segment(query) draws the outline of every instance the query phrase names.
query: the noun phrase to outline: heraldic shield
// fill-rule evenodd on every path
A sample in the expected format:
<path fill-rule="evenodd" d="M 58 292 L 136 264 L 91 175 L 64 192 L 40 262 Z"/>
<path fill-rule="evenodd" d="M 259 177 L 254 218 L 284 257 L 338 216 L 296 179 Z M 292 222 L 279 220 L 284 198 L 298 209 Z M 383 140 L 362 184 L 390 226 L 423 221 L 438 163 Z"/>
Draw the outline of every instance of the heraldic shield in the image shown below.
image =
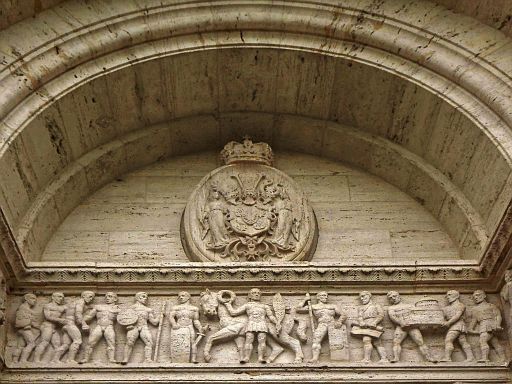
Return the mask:
<path fill-rule="evenodd" d="M 305 195 L 292 178 L 272 166 L 273 156 L 270 146 L 265 143 L 253 143 L 248 137 L 241 143 L 229 142 L 220 153 L 225 165 L 214 170 L 204 177 L 191 195 L 184 212 L 181 225 L 181 235 L 184 248 L 189 258 L 195 261 L 261 261 L 266 262 L 280 260 L 285 261 L 308 260 L 315 250 L 318 230 L 315 215 Z"/>

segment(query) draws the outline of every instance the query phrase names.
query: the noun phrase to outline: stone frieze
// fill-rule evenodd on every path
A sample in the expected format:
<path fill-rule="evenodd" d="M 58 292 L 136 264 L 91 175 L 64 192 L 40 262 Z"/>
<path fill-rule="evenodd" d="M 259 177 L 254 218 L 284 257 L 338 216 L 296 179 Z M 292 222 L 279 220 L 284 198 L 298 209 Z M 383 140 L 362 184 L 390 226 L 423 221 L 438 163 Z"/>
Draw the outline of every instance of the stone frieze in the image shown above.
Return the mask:
<path fill-rule="evenodd" d="M 37 296 L 31 293 L 10 296 L 6 316 L 7 345 L 5 352 L 8 368 L 21 368 L 45 366 L 60 367 L 87 366 L 108 367 L 186 364 L 200 363 L 212 368 L 219 364 L 306 364 L 314 366 L 321 363 L 343 364 L 454 364 L 463 366 L 481 364 L 502 366 L 508 362 L 508 343 L 501 309 L 496 303 L 496 297 L 477 290 L 471 295 L 461 295 L 452 289 L 444 295 L 402 295 L 394 290 L 380 296 L 364 290 L 358 295 L 321 291 L 310 294 L 284 292 L 262 292 L 258 287 L 235 292 L 229 289 L 180 292 L 166 295 L 143 292 L 119 295 L 114 292 L 83 291 L 78 297 L 57 291 Z"/>

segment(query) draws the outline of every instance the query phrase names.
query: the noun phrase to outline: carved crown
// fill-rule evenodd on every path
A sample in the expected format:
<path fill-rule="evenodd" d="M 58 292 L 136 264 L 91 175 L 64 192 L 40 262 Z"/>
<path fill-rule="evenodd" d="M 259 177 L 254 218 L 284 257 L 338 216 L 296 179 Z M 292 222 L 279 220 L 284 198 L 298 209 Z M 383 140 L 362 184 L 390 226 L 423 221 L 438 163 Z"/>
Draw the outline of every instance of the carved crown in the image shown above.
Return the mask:
<path fill-rule="evenodd" d="M 244 137 L 242 143 L 233 141 L 226 144 L 220 154 L 221 159 L 226 165 L 243 162 L 250 162 L 272 166 L 273 161 L 273 153 L 271 147 L 266 143 L 261 142 L 259 143 L 253 143 L 249 137 Z"/>

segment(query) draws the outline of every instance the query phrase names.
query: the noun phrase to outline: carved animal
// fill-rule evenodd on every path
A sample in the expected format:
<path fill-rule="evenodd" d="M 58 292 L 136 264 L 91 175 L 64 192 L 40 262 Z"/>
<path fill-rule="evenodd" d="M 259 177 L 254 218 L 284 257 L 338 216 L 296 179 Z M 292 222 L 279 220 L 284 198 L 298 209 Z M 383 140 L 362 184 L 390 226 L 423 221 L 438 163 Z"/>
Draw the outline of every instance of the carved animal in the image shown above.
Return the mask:
<path fill-rule="evenodd" d="M 224 305 L 221 305 L 223 296 L 232 294 L 232 292 L 226 290 L 222 290 L 218 292 L 212 292 L 208 290 L 201 293 L 201 297 L 200 306 L 205 315 L 209 318 L 213 318 L 218 316 L 221 329 L 213 334 L 207 337 L 203 352 L 205 361 L 209 362 L 211 358 L 210 350 L 214 344 L 227 341 L 234 340 L 238 351 L 240 360 L 244 359 L 245 326 L 247 322 L 232 317 Z M 268 343 L 271 349 L 271 353 L 268 359 L 269 362 L 274 360 L 285 349 L 270 337 Z"/>

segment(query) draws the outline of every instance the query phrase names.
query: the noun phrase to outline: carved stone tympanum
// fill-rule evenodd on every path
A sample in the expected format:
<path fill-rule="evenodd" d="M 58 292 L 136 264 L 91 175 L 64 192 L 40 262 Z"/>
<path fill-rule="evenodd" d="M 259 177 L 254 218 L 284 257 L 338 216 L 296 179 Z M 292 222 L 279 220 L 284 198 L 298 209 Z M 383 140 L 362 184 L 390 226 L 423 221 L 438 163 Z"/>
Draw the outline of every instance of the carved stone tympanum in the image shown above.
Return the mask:
<path fill-rule="evenodd" d="M 202 261 L 271 261 L 277 259 L 289 261 L 309 259 L 316 245 L 317 225 L 313 211 L 304 194 L 290 177 L 272 166 L 273 155 L 270 146 L 264 143 L 255 143 L 246 138 L 243 143 L 231 142 L 226 145 L 221 153 L 221 157 L 226 165 L 216 169 L 204 177 L 191 195 L 184 213 L 181 229 L 183 244 L 190 259 Z"/>

